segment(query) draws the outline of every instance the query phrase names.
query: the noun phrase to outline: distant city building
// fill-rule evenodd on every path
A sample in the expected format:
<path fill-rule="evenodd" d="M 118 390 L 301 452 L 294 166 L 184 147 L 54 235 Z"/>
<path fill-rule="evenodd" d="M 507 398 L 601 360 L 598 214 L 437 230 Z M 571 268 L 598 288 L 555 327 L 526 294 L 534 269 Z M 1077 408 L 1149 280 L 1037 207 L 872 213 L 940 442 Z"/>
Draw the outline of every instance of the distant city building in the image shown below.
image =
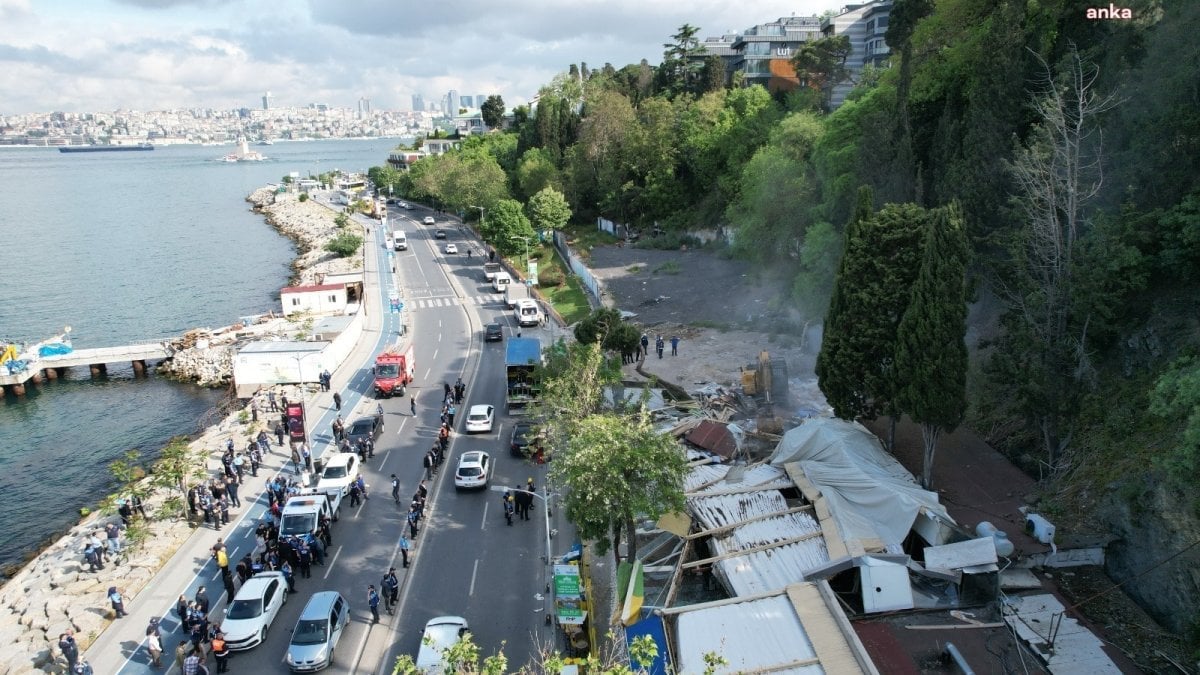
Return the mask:
<path fill-rule="evenodd" d="M 458 110 L 460 109 L 460 103 L 459 96 L 456 90 L 450 90 L 447 95 L 447 109 L 444 111 L 448 117 L 453 117 L 458 114 Z"/>
<path fill-rule="evenodd" d="M 460 105 L 465 108 L 469 109 L 475 107 L 475 102 L 473 97 L 468 95 L 460 97 Z"/>
<path fill-rule="evenodd" d="M 270 103 L 272 96 L 268 90 L 262 97 L 262 109 L 265 111 L 270 109 Z"/>
<path fill-rule="evenodd" d="M 425 102 L 422 95 L 418 94 L 414 94 L 412 97 L 412 110 L 415 112 L 421 112 L 426 110 Z"/>
<path fill-rule="evenodd" d="M 371 114 L 370 105 L 370 100 L 364 97 L 358 100 L 358 119 L 364 119 L 369 118 Z"/>
<path fill-rule="evenodd" d="M 486 96 L 482 95 L 475 95 L 475 107 L 481 108 L 486 101 Z"/>
<path fill-rule="evenodd" d="M 893 0 L 874 0 L 869 2 L 844 6 L 837 15 L 823 20 L 821 26 L 824 36 L 845 35 L 849 38 L 851 50 L 846 65 L 850 73 L 849 79 L 835 86 L 832 94 L 831 105 L 834 109 L 841 105 L 858 80 L 858 76 L 867 64 L 879 66 L 887 61 L 891 52 L 884 39 Z"/>

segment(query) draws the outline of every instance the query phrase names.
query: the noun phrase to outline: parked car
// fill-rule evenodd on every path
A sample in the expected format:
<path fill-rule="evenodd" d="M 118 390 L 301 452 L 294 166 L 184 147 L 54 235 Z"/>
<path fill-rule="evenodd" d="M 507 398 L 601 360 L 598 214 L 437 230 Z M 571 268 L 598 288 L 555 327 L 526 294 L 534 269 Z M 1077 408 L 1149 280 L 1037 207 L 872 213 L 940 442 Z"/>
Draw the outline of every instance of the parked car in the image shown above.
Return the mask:
<path fill-rule="evenodd" d="M 314 672 L 330 666 L 334 663 L 334 651 L 349 621 L 350 606 L 340 593 L 333 591 L 323 591 L 314 594 L 303 609 L 295 627 L 284 659 L 292 672 Z"/>
<path fill-rule="evenodd" d="M 445 254 L 452 254 L 457 255 L 458 251 L 456 244 L 452 243 L 448 243 L 445 247 Z"/>
<path fill-rule="evenodd" d="M 448 234 L 442 229 L 437 229 L 434 235 L 436 239 L 446 239 Z"/>
<path fill-rule="evenodd" d="M 503 332 L 502 325 L 498 323 L 490 323 L 485 326 L 485 333 L 484 338 L 486 342 L 497 341 L 503 341 Z"/>
<path fill-rule="evenodd" d="M 538 438 L 540 431 L 536 422 L 525 420 L 514 422 L 510 443 L 510 452 L 512 456 L 521 458 L 528 457 L 531 451 L 528 450 L 529 446 Z"/>
<path fill-rule="evenodd" d="M 492 431 L 494 420 L 494 407 L 490 405 L 482 404 L 470 406 L 466 420 L 465 427 L 467 433 L 486 433 Z"/>
<path fill-rule="evenodd" d="M 320 492 L 328 494 L 335 492 L 344 496 L 348 493 L 349 486 L 355 479 L 360 471 L 358 455 L 353 453 L 334 453 L 326 463 L 316 489 Z"/>
<path fill-rule="evenodd" d="M 489 479 L 492 468 L 489 453 L 481 451 L 469 451 L 461 455 L 455 472 L 454 481 L 456 490 L 486 487 Z"/>
<path fill-rule="evenodd" d="M 350 425 L 345 428 L 345 436 L 353 448 L 360 438 L 369 438 L 373 440 L 378 439 L 382 432 L 384 424 L 381 415 L 374 415 L 367 417 L 359 417 L 352 421 Z"/>
<path fill-rule="evenodd" d="M 415 663 L 417 671 L 421 673 L 443 673 L 447 669 L 443 657 L 445 650 L 455 644 L 467 634 L 469 630 L 468 622 L 464 618 L 456 616 L 442 616 L 434 618 L 427 622 L 421 641 L 417 658 Z"/>
<path fill-rule="evenodd" d="M 220 623 L 229 649 L 235 651 L 249 649 L 265 641 L 267 633 L 287 599 L 287 582 L 282 572 L 269 571 L 259 573 L 246 580 L 226 609 L 224 618 Z"/>
<path fill-rule="evenodd" d="M 435 224 L 435 219 L 431 216 L 427 216 L 423 218 L 423 223 L 427 225 L 431 225 Z"/>

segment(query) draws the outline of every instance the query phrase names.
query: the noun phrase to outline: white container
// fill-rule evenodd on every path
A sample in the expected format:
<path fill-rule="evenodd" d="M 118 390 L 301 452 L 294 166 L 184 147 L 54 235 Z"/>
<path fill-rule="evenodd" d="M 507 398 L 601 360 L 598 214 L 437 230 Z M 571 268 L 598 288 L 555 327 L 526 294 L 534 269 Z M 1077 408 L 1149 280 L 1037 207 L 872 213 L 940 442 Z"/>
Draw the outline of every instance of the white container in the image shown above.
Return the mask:
<path fill-rule="evenodd" d="M 976 533 L 980 538 L 991 537 L 995 546 L 997 555 L 1003 557 L 1010 557 L 1015 550 L 1013 543 L 1009 540 L 1008 535 L 1002 530 L 1000 530 L 988 521 L 981 521 L 976 528 Z"/>
<path fill-rule="evenodd" d="M 1047 545 L 1053 545 L 1056 531 L 1055 526 L 1043 517 L 1037 514 L 1027 514 L 1025 528 L 1027 532 L 1040 542 Z"/>

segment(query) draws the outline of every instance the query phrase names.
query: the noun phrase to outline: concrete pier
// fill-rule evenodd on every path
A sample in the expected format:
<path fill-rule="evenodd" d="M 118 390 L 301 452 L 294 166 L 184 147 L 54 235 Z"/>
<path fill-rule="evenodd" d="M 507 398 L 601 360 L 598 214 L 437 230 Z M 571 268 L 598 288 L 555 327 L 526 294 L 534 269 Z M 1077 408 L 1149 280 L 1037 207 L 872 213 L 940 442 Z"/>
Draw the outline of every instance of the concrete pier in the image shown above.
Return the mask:
<path fill-rule="evenodd" d="M 161 360 L 168 357 L 168 340 L 158 340 L 123 346 L 75 350 L 69 353 L 43 357 L 37 356 L 37 345 L 19 357 L 28 362 L 24 370 L 10 374 L 6 368 L 0 367 L 0 388 L 17 396 L 25 395 L 27 382 L 31 381 L 38 385 L 44 380 L 55 380 L 65 375 L 68 368 L 87 364 L 93 377 L 106 376 L 108 364 L 127 362 L 131 364 L 136 377 L 146 377 L 148 360 Z"/>

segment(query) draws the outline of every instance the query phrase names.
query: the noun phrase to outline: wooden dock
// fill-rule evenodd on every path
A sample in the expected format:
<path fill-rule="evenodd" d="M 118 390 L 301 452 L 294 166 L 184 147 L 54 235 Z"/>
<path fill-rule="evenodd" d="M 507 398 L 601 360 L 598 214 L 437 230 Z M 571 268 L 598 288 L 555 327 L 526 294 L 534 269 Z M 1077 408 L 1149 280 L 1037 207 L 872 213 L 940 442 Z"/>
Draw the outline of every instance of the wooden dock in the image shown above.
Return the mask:
<path fill-rule="evenodd" d="M 7 367 L 0 366 L 0 388 L 19 396 L 26 394 L 26 383 L 31 381 L 35 384 L 59 378 L 71 367 L 87 365 L 93 377 L 103 376 L 107 371 L 107 366 L 114 363 L 130 363 L 136 375 L 140 376 L 146 373 L 147 361 L 164 359 L 171 355 L 170 339 L 139 341 L 130 345 L 74 350 L 68 353 L 42 357 L 38 355 L 38 349 L 43 345 L 63 341 L 66 335 L 44 341 L 25 350 L 18 358 L 26 362 L 26 367 L 18 372 L 10 373 Z"/>

